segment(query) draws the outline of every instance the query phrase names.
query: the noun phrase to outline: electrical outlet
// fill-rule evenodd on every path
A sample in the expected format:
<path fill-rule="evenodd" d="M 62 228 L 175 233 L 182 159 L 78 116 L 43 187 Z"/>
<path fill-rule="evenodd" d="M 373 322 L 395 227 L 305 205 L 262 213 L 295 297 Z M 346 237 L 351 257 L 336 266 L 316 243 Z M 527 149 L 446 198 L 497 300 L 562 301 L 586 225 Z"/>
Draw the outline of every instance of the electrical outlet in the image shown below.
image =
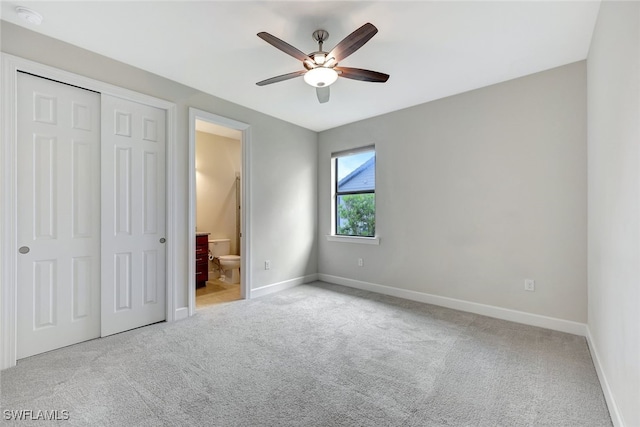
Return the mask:
<path fill-rule="evenodd" d="M 271 268 L 271 262 L 270 260 L 266 260 L 264 264 L 265 271 L 266 270 L 270 270 Z"/>
<path fill-rule="evenodd" d="M 358 266 L 361 267 L 364 265 L 363 260 L 363 258 L 358 258 Z"/>
<path fill-rule="evenodd" d="M 531 279 L 525 279 L 524 284 L 524 289 L 527 291 L 531 291 L 531 292 L 535 291 L 535 280 Z"/>

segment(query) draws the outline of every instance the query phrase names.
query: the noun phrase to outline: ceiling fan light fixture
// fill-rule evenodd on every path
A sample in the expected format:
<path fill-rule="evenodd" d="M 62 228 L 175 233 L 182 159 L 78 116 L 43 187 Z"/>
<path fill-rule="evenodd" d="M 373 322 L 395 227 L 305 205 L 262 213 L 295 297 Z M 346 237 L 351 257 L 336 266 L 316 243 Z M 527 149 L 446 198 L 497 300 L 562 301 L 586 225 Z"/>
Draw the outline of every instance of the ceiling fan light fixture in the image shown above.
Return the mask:
<path fill-rule="evenodd" d="M 324 87 L 328 86 L 332 84 L 336 81 L 338 77 L 338 73 L 334 69 L 330 68 L 319 67 L 308 71 L 304 74 L 304 78 L 305 82 L 312 86 L 317 87 Z"/>
<path fill-rule="evenodd" d="M 336 67 L 340 62 L 359 49 L 379 31 L 372 23 L 366 23 L 351 33 L 341 41 L 329 52 L 323 51 L 323 42 L 327 40 L 329 33 L 324 30 L 317 30 L 313 33 L 313 37 L 318 43 L 318 50 L 307 54 L 284 41 L 266 32 L 259 32 L 257 36 L 281 51 L 302 62 L 303 68 L 302 70 L 273 77 L 256 83 L 258 86 L 262 86 L 291 79 L 302 75 L 306 83 L 316 88 L 317 99 L 321 103 L 329 102 L 329 88 L 339 77 L 368 82 L 385 82 L 389 79 L 389 75 L 364 69 L 345 67 Z"/>

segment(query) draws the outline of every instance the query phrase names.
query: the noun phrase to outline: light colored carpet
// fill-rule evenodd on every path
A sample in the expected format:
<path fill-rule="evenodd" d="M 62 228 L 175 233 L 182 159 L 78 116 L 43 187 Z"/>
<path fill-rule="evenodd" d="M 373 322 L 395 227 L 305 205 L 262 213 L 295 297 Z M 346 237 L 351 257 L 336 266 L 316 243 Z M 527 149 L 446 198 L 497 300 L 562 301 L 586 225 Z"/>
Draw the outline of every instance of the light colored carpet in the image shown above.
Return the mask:
<path fill-rule="evenodd" d="M 257 299 L 224 304 L 198 311 L 195 317 L 171 324 L 162 323 L 21 360 L 16 367 L 1 372 L 1 409 L 68 410 L 70 418 L 59 425 L 98 426 L 578 426 L 610 426 L 611 422 L 585 339 L 580 337 L 318 282 Z M 22 421 L 16 425 L 44 425 L 41 421 L 30 423 Z"/>

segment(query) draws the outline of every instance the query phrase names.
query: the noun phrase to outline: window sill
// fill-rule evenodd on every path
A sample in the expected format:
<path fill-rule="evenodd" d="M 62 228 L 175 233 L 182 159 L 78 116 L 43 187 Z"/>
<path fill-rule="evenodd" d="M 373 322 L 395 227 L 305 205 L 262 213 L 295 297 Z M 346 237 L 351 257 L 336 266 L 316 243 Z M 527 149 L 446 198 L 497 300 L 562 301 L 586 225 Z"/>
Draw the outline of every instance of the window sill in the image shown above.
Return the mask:
<path fill-rule="evenodd" d="M 358 237 L 348 236 L 330 235 L 326 235 L 327 240 L 332 242 L 351 243 L 359 244 L 376 245 L 380 244 L 380 237 Z"/>

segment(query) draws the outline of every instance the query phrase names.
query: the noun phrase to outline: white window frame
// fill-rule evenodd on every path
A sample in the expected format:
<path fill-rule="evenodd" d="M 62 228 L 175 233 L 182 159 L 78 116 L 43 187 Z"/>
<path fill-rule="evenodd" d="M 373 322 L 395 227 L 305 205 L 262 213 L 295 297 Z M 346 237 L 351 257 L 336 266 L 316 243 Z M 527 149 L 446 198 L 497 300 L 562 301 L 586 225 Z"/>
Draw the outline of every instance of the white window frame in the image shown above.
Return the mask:
<path fill-rule="evenodd" d="M 360 152 L 373 151 L 377 157 L 377 153 L 374 145 L 365 146 L 331 153 L 331 215 L 330 234 L 326 236 L 327 240 L 332 242 L 351 243 L 357 244 L 378 245 L 380 244 L 380 238 L 378 235 L 378 229 L 376 226 L 376 234 L 374 237 L 350 236 L 340 235 L 336 234 L 336 224 L 337 220 L 336 215 L 337 194 L 336 181 L 337 177 L 336 164 L 335 158 L 361 153 Z M 378 209 L 376 204 L 376 219 Z M 376 180 L 377 178 L 377 167 L 376 169 Z M 377 190 L 373 192 L 377 195 Z"/>

